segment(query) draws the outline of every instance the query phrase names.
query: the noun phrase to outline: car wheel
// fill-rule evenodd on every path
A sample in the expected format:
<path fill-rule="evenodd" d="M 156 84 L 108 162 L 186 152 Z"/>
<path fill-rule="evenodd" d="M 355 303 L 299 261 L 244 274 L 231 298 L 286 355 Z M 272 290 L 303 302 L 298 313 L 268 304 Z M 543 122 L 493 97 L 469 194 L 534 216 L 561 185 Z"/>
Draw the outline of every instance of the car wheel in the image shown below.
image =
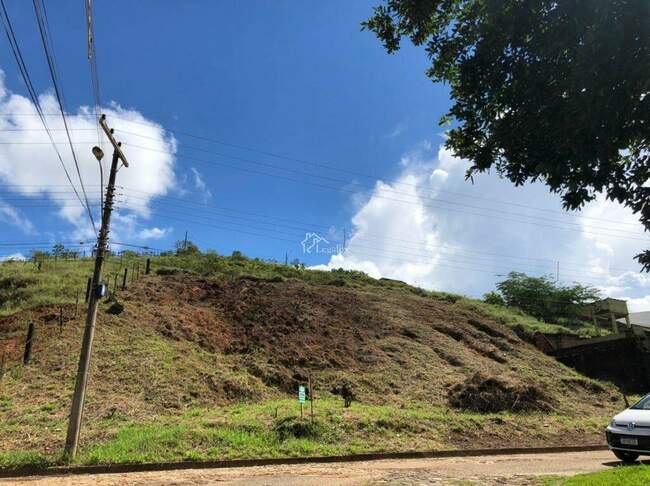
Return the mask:
<path fill-rule="evenodd" d="M 616 457 L 624 463 L 626 464 L 630 464 L 635 462 L 639 456 L 639 454 L 634 452 L 614 450 L 613 452 Z"/>

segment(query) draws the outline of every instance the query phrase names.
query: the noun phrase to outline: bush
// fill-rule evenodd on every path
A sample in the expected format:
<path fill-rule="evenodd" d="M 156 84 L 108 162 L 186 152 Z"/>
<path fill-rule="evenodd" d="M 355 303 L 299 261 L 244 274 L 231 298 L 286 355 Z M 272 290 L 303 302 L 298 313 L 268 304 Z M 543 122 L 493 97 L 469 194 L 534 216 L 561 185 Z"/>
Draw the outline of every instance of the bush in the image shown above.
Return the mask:
<path fill-rule="evenodd" d="M 159 275 L 173 275 L 177 274 L 181 272 L 180 270 L 175 268 L 164 267 L 156 270 L 156 274 Z"/>
<path fill-rule="evenodd" d="M 486 376 L 480 373 L 476 373 L 465 381 L 452 387 L 449 393 L 449 404 L 456 408 L 484 413 L 492 413 L 504 411 L 520 412 L 525 411 L 548 411 L 552 409 L 551 400 L 540 386 L 528 383 L 526 384 L 509 382 L 499 377 Z"/>
<path fill-rule="evenodd" d="M 325 430 L 323 424 L 316 420 L 312 422 L 311 420 L 292 416 L 279 419 L 274 426 L 274 431 L 280 441 L 282 441 L 293 438 L 302 438 L 317 439 L 323 436 Z"/>
<path fill-rule="evenodd" d="M 493 305 L 498 305 L 502 306 L 505 305 L 505 301 L 503 297 L 498 293 L 494 291 L 490 291 L 484 295 L 483 299 L 485 303 Z"/>

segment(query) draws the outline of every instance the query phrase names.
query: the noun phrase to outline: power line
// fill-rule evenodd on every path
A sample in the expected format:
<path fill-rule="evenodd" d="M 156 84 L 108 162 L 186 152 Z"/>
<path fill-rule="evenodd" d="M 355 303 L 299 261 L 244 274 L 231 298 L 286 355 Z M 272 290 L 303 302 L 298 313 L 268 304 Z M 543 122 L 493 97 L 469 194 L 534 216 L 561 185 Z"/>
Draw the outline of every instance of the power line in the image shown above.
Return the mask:
<path fill-rule="evenodd" d="M 87 26 L 87 34 L 88 32 L 87 43 L 88 49 L 87 56 L 90 64 L 92 89 L 95 106 L 95 112 L 97 117 L 98 131 L 99 134 L 99 117 L 101 102 L 99 79 L 98 70 L 96 60 L 95 39 L 94 32 L 93 11 L 92 0 L 86 0 L 85 7 Z"/>
<path fill-rule="evenodd" d="M 319 228 L 327 230 L 336 226 L 332 224 L 326 225 L 324 224 L 274 216 L 267 214 L 263 214 L 221 206 L 216 206 L 208 204 L 170 196 L 160 195 L 123 186 L 119 186 L 127 192 L 123 195 L 127 198 L 133 198 L 148 201 L 149 198 L 135 196 L 130 192 L 134 192 L 153 196 L 163 200 L 168 200 L 181 203 L 187 205 L 203 207 L 208 211 L 212 212 L 217 211 L 224 211 L 229 212 L 262 218 L 266 221 L 272 220 L 293 223 L 310 227 L 310 231 L 314 228 Z M 485 254 L 498 257 L 539 261 L 556 264 L 558 260 L 557 258 L 541 258 L 514 256 L 510 254 L 485 252 L 478 250 L 466 250 L 462 247 L 441 243 L 438 245 L 450 248 L 457 251 L 464 251 L 474 253 Z M 405 239 L 372 234 L 374 233 L 364 233 L 362 237 L 366 238 L 396 241 L 411 244 L 419 245 L 420 243 Z M 584 266 L 584 263 L 575 263 L 562 261 L 563 265 L 569 265 Z M 617 270 L 626 271 L 637 271 L 633 269 L 619 269 Z M 187 208 L 193 210 L 193 208 Z"/>
<path fill-rule="evenodd" d="M 83 202 L 72 180 L 58 149 L 55 144 L 47 122 L 34 87 L 14 32 L 6 7 L 4 0 L 0 0 L 0 14 L 8 41 L 22 77 L 27 89 L 30 98 L 45 129 L 59 161 L 65 173 L 66 177 L 80 202 L 83 206 Z M 36 114 L 29 114 L 33 116 Z"/>
<path fill-rule="evenodd" d="M 292 161 L 322 169 L 340 172 L 355 176 L 361 177 L 376 181 L 378 177 L 366 173 L 333 166 L 333 165 L 302 158 L 295 157 L 279 154 L 265 150 L 261 150 L 238 144 L 235 144 L 203 136 L 193 134 L 179 130 L 164 127 L 164 130 L 176 134 L 221 145 L 248 151 L 280 159 Z M 540 211 L 586 219 L 598 220 L 616 224 L 626 224 L 633 225 L 636 223 L 623 223 L 619 221 L 580 215 L 572 215 L 565 211 L 559 211 L 546 208 L 541 208 L 529 205 L 500 200 L 476 195 L 471 195 L 439 188 L 438 192 L 456 195 L 467 198 L 483 200 L 503 205 L 520 207 Z M 115 115 L 110 116 L 136 125 L 149 126 L 159 128 L 156 124 L 131 120 Z M 386 179 L 385 182 L 394 185 L 399 185 L 418 188 L 417 184 L 410 183 L 393 179 Z M 118 129 L 116 131 L 154 140 L 158 140 L 156 138 L 134 132 Z M 187 148 L 200 151 L 211 152 L 199 147 L 195 147 L 182 143 L 178 144 Z M 226 154 L 221 156 L 232 157 Z"/>
<path fill-rule="evenodd" d="M 277 158 L 306 164 L 321 169 L 336 171 L 377 181 L 377 177 L 375 176 L 304 159 L 288 156 L 209 138 L 174 129 L 164 128 L 152 123 L 135 121 L 116 115 L 110 116 L 133 124 L 153 127 L 181 135 L 222 145 L 249 151 Z M 638 226 L 638 223 L 623 222 L 609 219 L 590 216 L 572 214 L 569 212 L 537 207 L 529 205 L 489 198 L 478 195 L 471 195 L 438 188 L 437 192 L 445 193 L 471 199 L 488 201 L 497 204 L 518 207 L 561 215 L 578 219 L 585 219 L 621 225 Z M 184 143 L 178 144 L 185 148 L 200 151 L 223 157 L 260 165 L 260 162 L 242 158 L 231 154 L 226 154 L 188 145 Z M 267 167 L 288 171 L 312 177 L 318 177 L 348 184 L 359 184 L 354 181 L 348 181 L 296 171 L 289 168 L 267 164 Z M 387 184 L 419 188 L 419 185 L 393 179 L 384 179 Z M 115 129 L 119 132 L 157 141 L 160 139 L 127 130 Z M 147 150 L 158 150 L 154 148 L 130 144 L 135 147 Z M 447 201 L 436 198 L 436 200 L 445 202 L 449 204 L 464 204 L 451 201 Z M 537 217 L 518 213 L 508 213 L 520 216 Z M 391 190 L 389 191 L 399 194 L 405 193 Z M 576 224 L 570 221 L 562 224 Z M 163 152 L 172 155 L 178 155 L 170 152 Z M 25 116 L 30 114 L 20 114 Z"/>
<path fill-rule="evenodd" d="M 583 228 L 575 228 L 546 224 L 542 224 L 535 221 L 515 219 L 506 216 L 510 213 L 494 210 L 492 213 L 478 213 L 452 207 L 429 204 L 423 204 L 418 201 L 398 199 L 375 194 L 372 197 L 386 200 L 390 200 L 407 204 L 467 214 L 476 216 L 500 219 L 506 221 L 515 222 L 568 231 L 578 232 L 582 234 L 589 234 L 599 236 L 607 236 L 615 238 L 642 241 L 647 243 L 649 239 L 629 236 L 624 236 L 625 233 L 630 234 L 636 234 L 631 232 L 605 233 L 601 231 L 598 233 L 587 231 Z M 179 157 L 178 154 L 166 151 L 144 147 L 134 144 L 129 144 L 125 143 L 125 145 L 146 150 L 173 155 L 180 159 L 189 160 L 207 164 L 255 174 L 290 181 L 296 183 L 325 189 L 355 194 L 359 192 L 345 187 L 337 187 L 289 177 L 281 175 L 233 165 L 186 156 Z M 561 224 L 577 225 L 574 223 L 559 222 L 555 220 L 549 220 Z M 533 217 L 533 216 L 511 213 L 520 217 Z M 603 228 L 593 227 L 585 227 L 585 228 L 598 230 Z M 443 201 L 448 204 L 465 205 Z M 313 177 L 320 177 L 312 174 L 304 174 Z M 499 213 L 507 215 L 501 217 Z M 390 191 L 393 192 L 400 194 L 398 191 Z M 416 197 L 418 196 L 407 195 L 410 197 Z M 476 207 L 478 210 L 483 208 Z M 290 171 L 290 169 L 282 169 Z"/>
<path fill-rule="evenodd" d="M 54 59 L 53 50 L 48 41 L 49 37 L 49 30 L 46 24 L 47 19 L 44 20 L 41 10 L 41 0 L 33 0 L 33 4 L 42 43 L 44 49 L 49 71 L 54 88 L 57 101 L 61 114 L 65 130 L 70 147 L 74 163 L 76 169 L 89 217 L 95 233 L 97 233 L 97 230 L 84 185 L 76 153 L 68 126 L 63 95 L 58 80 Z"/>
<path fill-rule="evenodd" d="M 382 190 L 391 194 L 402 195 L 409 197 L 416 197 L 442 204 L 461 207 L 465 208 L 482 210 L 489 209 L 497 213 L 519 217 L 534 218 L 540 221 L 549 221 L 567 225 L 580 226 L 579 223 L 560 221 L 556 219 L 547 218 L 508 211 L 500 210 L 462 203 L 434 197 L 416 194 L 412 194 L 387 188 L 383 188 Z M 353 181 L 315 174 L 310 173 L 276 165 L 212 151 L 206 151 L 206 152 L 217 156 L 271 169 L 279 170 L 295 174 L 339 183 L 345 186 L 354 185 Z M 125 145 L 146 150 L 172 155 L 182 159 L 192 160 L 207 163 L 211 162 L 187 156 L 180 156 L 176 153 L 167 151 L 125 142 Z M 618 231 L 621 233 L 633 233 L 628 231 Z M 598 227 L 593 226 L 589 228 L 599 229 L 603 229 Z M 367 190 L 371 190 L 374 188 L 363 188 Z"/>
<path fill-rule="evenodd" d="M 169 203 L 162 201 L 153 201 L 153 205 L 162 206 L 167 210 L 165 204 L 173 206 L 171 210 L 184 215 L 195 215 L 197 206 L 203 208 L 203 211 L 213 213 L 217 211 L 232 212 L 264 219 L 265 221 L 239 216 L 223 215 L 218 216 L 242 221 L 246 221 L 261 225 L 280 226 L 290 229 L 305 231 L 313 231 L 314 227 L 329 229 L 333 225 L 325 225 L 312 222 L 298 221 L 287 218 L 280 218 L 273 216 L 217 206 L 218 207 L 168 196 L 161 196 L 120 186 L 129 192 L 125 197 L 144 201 L 150 201 L 145 197 L 135 196 L 131 192 L 154 195 L 164 200 L 173 201 Z M 390 240 L 405 243 L 410 246 L 389 243 L 395 247 L 410 250 L 416 250 L 433 251 L 452 254 L 458 257 L 457 253 L 468 253 L 475 260 L 481 260 L 475 254 L 481 254 L 514 260 L 525 260 L 555 264 L 557 260 L 526 257 L 472 250 L 443 243 L 436 245 L 434 249 L 424 247 L 421 243 L 399 238 L 392 238 L 381 235 L 365 234 L 354 237 L 357 242 L 373 242 L 373 240 L 383 241 Z M 269 223 L 269 220 L 284 221 L 297 224 L 302 226 L 289 225 L 280 223 Z M 636 271 L 632 269 L 619 269 L 623 272 Z M 583 266 L 583 263 L 573 263 L 577 266 Z M 608 271 L 617 270 L 609 266 Z M 545 266 L 536 262 L 535 266 Z M 17 199 L 24 201 L 25 197 Z M 566 264 L 571 265 L 571 262 L 564 262 Z"/>
<path fill-rule="evenodd" d="M 256 213 L 218 206 L 217 207 L 205 204 L 167 196 L 158 196 L 160 200 L 151 201 L 157 207 L 162 206 L 163 209 L 184 215 L 195 215 L 198 206 L 205 213 L 216 213 L 219 217 L 248 222 L 265 226 L 277 227 L 277 226 L 305 232 L 314 230 L 314 228 L 329 229 L 333 225 L 325 225 L 312 222 L 298 221 L 287 218 L 280 218 L 266 214 Z M 432 251 L 452 254 L 458 257 L 458 253 L 465 253 L 475 260 L 482 260 L 475 255 L 485 255 L 514 260 L 525 260 L 537 262 L 529 265 L 546 268 L 548 264 L 556 265 L 557 259 L 547 259 L 526 257 L 468 249 L 442 243 L 438 243 L 432 248 L 421 243 L 410 240 L 363 233 L 361 236 L 355 234 L 355 241 L 375 243 L 388 241 L 393 247 L 409 250 Z M 132 195 L 132 192 L 150 194 L 146 192 L 121 187 L 129 192 L 123 195 L 128 198 L 145 201 L 149 201 L 149 198 Z M 222 211 L 236 213 L 237 216 L 226 214 L 218 214 Z M 634 269 L 617 269 L 623 272 L 634 272 Z M 288 222 L 293 224 L 286 224 L 275 222 L 268 222 L 271 220 Z M 573 263 L 573 265 L 583 267 L 585 263 Z M 11 200 L 26 201 L 25 197 Z M 572 266 L 572 262 L 562 262 L 566 265 Z M 618 270 L 609 266 L 608 271 Z M 262 222 L 253 218 L 263 218 Z M 403 243 L 407 244 L 397 244 L 392 242 Z"/>
<path fill-rule="evenodd" d="M 228 215 L 208 216 L 197 215 L 195 210 L 191 207 L 186 211 L 177 210 L 177 206 L 168 207 L 163 204 L 161 211 L 156 211 L 161 203 L 155 201 L 153 214 L 163 217 L 170 214 L 174 215 L 199 217 L 211 221 L 246 227 L 254 225 L 260 225 L 262 230 L 268 230 L 287 235 L 294 236 L 293 233 L 275 230 L 276 227 L 298 230 L 304 233 L 313 231 L 313 228 L 302 226 L 298 227 L 284 224 L 257 220 L 245 217 Z M 483 253 L 470 250 L 462 250 L 459 252 L 469 254 L 471 256 L 460 255 L 458 250 L 439 245 L 427 248 L 420 244 L 410 241 L 417 247 L 401 245 L 389 242 L 389 250 L 395 252 L 395 248 L 411 251 L 409 255 L 416 257 L 429 256 L 421 253 L 412 253 L 413 251 L 422 252 L 434 252 L 449 260 L 449 254 L 454 258 L 459 258 L 481 262 L 490 262 L 494 260 L 474 255 Z M 364 243 L 378 244 L 380 242 L 366 237 L 353 237 L 355 247 L 378 249 L 365 245 L 359 245 L 359 242 Z M 578 272 L 570 270 L 564 274 L 576 276 L 600 277 L 602 274 L 591 272 Z M 549 270 L 549 263 L 555 265 L 555 261 L 548 260 L 546 265 L 539 263 L 526 263 L 526 265 Z M 498 255 L 500 258 L 521 259 L 521 257 Z M 224 220 L 218 217 L 233 219 L 237 221 L 246 221 L 241 223 Z M 522 263 L 513 262 L 513 265 L 522 265 Z M 502 266 L 501 268 L 508 270 L 512 268 Z M 296 241 L 299 241 L 299 235 L 295 235 Z M 373 239 L 383 241 L 382 237 Z M 269 225 L 271 229 L 263 227 Z"/>
<path fill-rule="evenodd" d="M 184 223 L 195 224 L 201 227 L 207 227 L 216 228 L 221 230 L 297 244 L 300 240 L 294 233 L 266 228 L 255 227 L 247 224 L 220 221 L 209 217 L 181 214 L 177 215 L 166 208 L 164 212 L 150 211 L 157 217 L 174 221 L 180 221 Z M 439 266 L 475 270 L 494 275 L 496 272 L 511 271 L 517 269 L 510 266 L 506 267 L 496 264 L 488 267 L 469 261 L 462 261 L 446 258 L 442 261 L 428 255 L 417 254 L 410 252 L 405 252 L 356 244 L 356 248 L 360 248 L 364 251 L 355 250 L 353 255 L 360 256 L 371 256 L 380 257 L 391 260 L 398 259 L 394 255 L 405 255 L 399 260 L 413 264 L 413 256 L 423 261 Z M 470 267 L 459 267 L 444 262 L 449 262 L 464 265 L 468 264 L 476 266 Z M 368 253 L 368 249 L 385 253 Z M 600 275 L 592 274 L 589 278 L 600 278 Z M 585 274 L 573 274 L 578 278 L 582 278 Z M 519 271 L 530 271 L 520 267 Z M 551 274 L 550 268 L 548 272 L 542 272 L 546 274 Z"/>
<path fill-rule="evenodd" d="M 642 235 L 634 232 L 617 230 L 610 228 L 603 228 L 595 226 L 581 226 L 577 223 L 567 222 L 530 215 L 465 204 L 436 198 L 409 194 L 388 189 L 383 189 L 387 192 L 414 198 L 420 197 L 434 201 L 439 204 L 446 204 L 454 207 L 436 205 L 432 204 L 422 204 L 416 200 L 407 200 L 388 197 L 377 194 L 372 195 L 376 198 L 437 209 L 484 217 L 500 219 L 506 221 L 521 223 L 593 235 L 648 242 L 647 238 L 624 236 L 627 235 Z M 297 179 L 277 174 L 187 156 L 180 156 L 176 153 L 133 144 L 123 143 L 132 147 L 170 155 L 178 158 L 265 176 L 340 192 L 356 194 L 359 192 L 345 187 L 336 187 L 309 181 Z M 233 157 L 237 160 L 245 160 L 250 163 L 307 176 L 332 180 L 343 183 L 348 187 L 350 181 L 345 181 L 338 179 L 306 173 L 259 162 Z M 477 210 L 488 209 L 493 212 L 487 213 L 479 213 L 457 208 L 455 206 Z M 537 221 L 546 221 L 557 223 L 556 225 L 542 224 Z M 531 220 L 512 219 L 510 215 L 521 218 L 531 218 Z M 605 230 L 618 231 L 615 233 L 602 232 Z M 14 142 L 0 142 L 0 144 L 14 144 Z M 559 226 L 557 224 L 572 226 L 573 227 Z M 585 231 L 587 230 L 596 230 L 601 232 Z"/>

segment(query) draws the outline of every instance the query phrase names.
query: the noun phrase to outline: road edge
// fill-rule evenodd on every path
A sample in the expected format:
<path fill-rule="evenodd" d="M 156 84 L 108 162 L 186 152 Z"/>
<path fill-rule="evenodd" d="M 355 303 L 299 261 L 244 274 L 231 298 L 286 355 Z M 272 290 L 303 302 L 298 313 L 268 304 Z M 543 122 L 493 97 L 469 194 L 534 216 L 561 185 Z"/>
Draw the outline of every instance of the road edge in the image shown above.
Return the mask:
<path fill-rule="evenodd" d="M 59 466 L 43 468 L 35 467 L 26 467 L 14 469 L 0 469 L 0 478 L 6 479 L 33 476 L 50 476 L 123 473 L 164 471 L 194 469 L 217 469 L 279 465 L 288 465 L 353 462 L 404 459 L 445 458 L 525 454 L 564 453 L 608 450 L 607 445 L 597 445 L 520 448 L 471 449 L 459 450 L 417 451 L 357 454 L 336 456 L 293 457 L 279 458 L 222 460 L 216 461 L 190 461 L 155 463 L 137 463 L 71 466 Z"/>

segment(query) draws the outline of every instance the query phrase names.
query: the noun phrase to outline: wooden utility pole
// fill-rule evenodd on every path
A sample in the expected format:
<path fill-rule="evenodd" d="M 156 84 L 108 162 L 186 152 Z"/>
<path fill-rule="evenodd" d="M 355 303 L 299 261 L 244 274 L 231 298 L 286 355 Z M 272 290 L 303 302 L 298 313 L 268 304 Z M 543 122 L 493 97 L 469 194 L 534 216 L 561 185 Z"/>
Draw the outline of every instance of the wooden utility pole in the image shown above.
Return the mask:
<path fill-rule="evenodd" d="M 65 458 L 70 461 L 74 459 L 77 451 L 87 383 L 96 319 L 101 287 L 102 270 L 108 239 L 115 188 L 115 183 L 119 161 L 128 168 L 128 162 L 121 149 L 121 144 L 116 141 L 113 135 L 113 130 L 107 127 L 105 115 L 102 115 L 99 122 L 103 130 L 109 139 L 114 148 L 110 173 L 103 209 L 101 228 L 98 237 L 94 271 L 84 333 L 69 422 L 64 453 Z M 104 153 L 98 147 L 94 147 L 93 152 L 100 163 Z"/>
<path fill-rule="evenodd" d="M 91 289 L 92 283 L 92 277 L 89 277 L 87 281 L 86 291 L 85 298 L 85 303 L 88 303 L 90 296 Z"/>

